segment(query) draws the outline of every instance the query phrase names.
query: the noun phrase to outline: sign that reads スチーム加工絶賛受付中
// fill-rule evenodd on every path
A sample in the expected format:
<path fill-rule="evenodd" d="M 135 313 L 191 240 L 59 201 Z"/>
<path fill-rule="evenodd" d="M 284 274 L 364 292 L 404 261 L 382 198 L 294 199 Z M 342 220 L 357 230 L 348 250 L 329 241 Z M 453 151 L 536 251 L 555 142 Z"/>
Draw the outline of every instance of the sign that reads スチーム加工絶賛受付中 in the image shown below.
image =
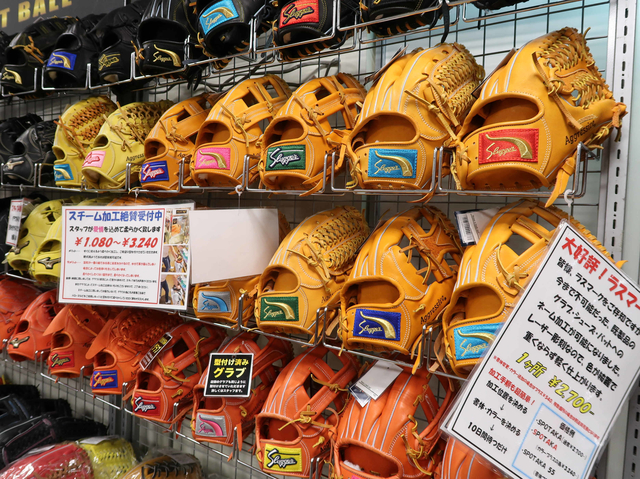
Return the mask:
<path fill-rule="evenodd" d="M 614 421 L 638 377 L 640 357 L 635 350 L 640 343 L 640 289 L 589 241 L 564 220 L 556 231 L 545 258 L 480 364 L 457 399 L 446 420 L 445 431 L 470 446 L 512 477 L 520 479 L 583 479 L 588 477 L 605 443 Z"/>

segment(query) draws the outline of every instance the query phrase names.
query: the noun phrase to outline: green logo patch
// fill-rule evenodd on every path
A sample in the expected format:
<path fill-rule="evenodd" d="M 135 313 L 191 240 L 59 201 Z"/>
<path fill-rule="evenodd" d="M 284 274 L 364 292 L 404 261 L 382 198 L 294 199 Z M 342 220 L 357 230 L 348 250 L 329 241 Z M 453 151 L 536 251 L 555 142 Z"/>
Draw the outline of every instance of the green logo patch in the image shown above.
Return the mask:
<path fill-rule="evenodd" d="M 281 170 L 304 169 L 306 166 L 306 158 L 305 147 L 302 145 L 285 145 L 281 146 L 273 147 L 267 149 L 267 164 L 266 166 L 268 170 Z"/>
<path fill-rule="evenodd" d="M 260 317 L 261 321 L 299 321 L 298 302 L 298 297 L 263 297 L 261 300 L 261 310 Z"/>

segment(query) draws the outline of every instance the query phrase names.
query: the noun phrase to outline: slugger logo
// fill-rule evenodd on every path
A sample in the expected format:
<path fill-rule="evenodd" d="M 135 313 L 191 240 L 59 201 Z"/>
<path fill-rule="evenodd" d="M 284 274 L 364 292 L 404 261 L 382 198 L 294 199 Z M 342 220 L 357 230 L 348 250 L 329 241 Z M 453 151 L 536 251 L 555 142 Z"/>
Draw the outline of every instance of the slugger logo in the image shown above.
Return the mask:
<path fill-rule="evenodd" d="M 269 148 L 267 152 L 268 159 L 267 164 L 267 168 L 271 170 L 279 170 L 300 169 L 305 167 L 306 161 L 306 153 L 304 145 L 285 145 L 283 146 Z"/>
<path fill-rule="evenodd" d="M 157 406 L 148 399 L 141 396 L 134 397 L 133 404 L 134 407 L 133 412 L 148 413 L 148 412 L 157 410 Z"/>
<path fill-rule="evenodd" d="M 63 52 L 53 52 L 49 58 L 47 65 L 59 67 L 70 70 L 74 68 L 75 63 L 76 55 L 74 54 Z"/>
<path fill-rule="evenodd" d="M 166 161 L 154 161 L 156 162 L 145 163 L 141 170 L 141 181 L 144 182 L 165 181 L 169 181 L 168 167 Z"/>
<path fill-rule="evenodd" d="M 416 178 L 417 150 L 381 149 L 371 149 L 369 152 L 369 165 L 368 176 L 375 178 Z"/>
<path fill-rule="evenodd" d="M 212 5 L 203 12 L 199 20 L 205 35 L 215 27 L 232 19 L 239 17 L 236 8 L 231 0 L 223 0 Z"/>
<path fill-rule="evenodd" d="M 63 353 L 64 355 L 57 353 L 52 354 L 50 358 L 50 368 L 54 369 L 52 368 L 63 366 L 66 364 L 69 364 L 69 366 L 73 366 L 72 358 L 73 356 L 73 352 L 66 352 L 68 353 Z"/>
<path fill-rule="evenodd" d="M 489 324 L 464 326 L 454 329 L 454 339 L 456 358 L 461 359 L 475 359 L 479 358 L 494 340 L 497 332 L 500 328 L 502 324 Z"/>
<path fill-rule="evenodd" d="M 94 389 L 103 389 L 118 385 L 117 384 L 118 380 L 117 371 L 115 370 L 108 370 L 104 371 L 94 371 L 91 382 L 91 387 Z"/>
<path fill-rule="evenodd" d="M 196 418 L 196 423 L 195 432 L 199 435 L 211 437 L 226 437 L 226 428 L 224 416 L 217 416 L 205 415 L 201 413 L 197 413 Z"/>
<path fill-rule="evenodd" d="M 262 298 L 261 305 L 261 312 L 260 319 L 263 321 L 298 321 L 298 297 L 269 297 L 267 298 Z"/>
<path fill-rule="evenodd" d="M 484 132 L 479 135 L 479 147 L 478 158 L 479 164 L 511 161 L 524 162 L 538 162 L 538 129 L 514 129 L 512 130 L 500 130 L 489 132 Z"/>
<path fill-rule="evenodd" d="M 181 67 L 182 63 L 178 54 L 169 50 L 160 48 L 155 44 L 153 46 L 156 50 L 153 55 L 153 62 L 157 62 L 161 63 L 172 62 L 174 67 Z M 163 53 L 168 56 L 162 56 Z"/>
<path fill-rule="evenodd" d="M 230 148 L 209 147 L 207 148 L 202 148 L 196 152 L 196 159 L 195 168 L 196 170 L 203 169 L 230 169 L 231 159 L 230 152 Z"/>
<path fill-rule="evenodd" d="M 22 79 L 20 74 L 16 72 L 5 67 L 5 69 L 2 76 L 2 80 L 10 81 L 14 81 L 17 85 L 22 85 Z"/>
<path fill-rule="evenodd" d="M 318 23 L 320 20 L 318 0 L 299 0 L 289 4 L 281 11 L 279 19 L 279 25 L 282 26 L 292 25 L 300 23 Z"/>
<path fill-rule="evenodd" d="M 229 312 L 230 296 L 230 292 L 215 292 L 217 293 L 209 292 L 209 293 L 201 291 L 200 290 L 198 298 L 198 312 Z"/>
<path fill-rule="evenodd" d="M 302 470 L 301 459 L 301 448 L 295 448 L 278 447 L 270 445 L 265 446 L 264 468 L 276 471 L 284 470 L 294 472 L 299 472 Z"/>
<path fill-rule="evenodd" d="M 294 19 L 298 20 L 302 19 L 305 15 L 309 15 L 314 13 L 315 11 L 312 6 L 308 6 L 301 9 L 298 9 L 295 4 L 290 4 L 282 13 L 283 19 L 282 25 L 286 25 L 289 21 Z"/>
<path fill-rule="evenodd" d="M 108 68 L 119 62 L 120 62 L 120 53 L 114 53 L 112 54 L 105 54 L 101 55 L 98 61 L 99 68 L 98 66 L 99 72 L 106 68 Z"/>
<path fill-rule="evenodd" d="M 369 310 L 365 309 L 356 309 L 355 314 L 355 325 L 353 334 L 358 337 L 383 339 L 392 340 L 398 340 L 400 335 L 400 328 L 401 314 L 394 312 Z"/>

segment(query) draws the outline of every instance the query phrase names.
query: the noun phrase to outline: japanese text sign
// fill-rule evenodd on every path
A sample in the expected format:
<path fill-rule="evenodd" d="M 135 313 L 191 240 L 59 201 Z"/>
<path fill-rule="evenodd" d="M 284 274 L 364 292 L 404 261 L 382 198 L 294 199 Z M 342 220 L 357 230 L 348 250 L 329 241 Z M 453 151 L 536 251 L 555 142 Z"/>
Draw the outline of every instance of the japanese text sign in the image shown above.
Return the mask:
<path fill-rule="evenodd" d="M 253 358 L 253 353 L 239 353 L 235 354 L 213 353 L 210 357 L 208 373 L 206 380 L 204 395 L 208 397 L 246 397 L 250 396 L 252 378 Z"/>
<path fill-rule="evenodd" d="M 190 258 L 188 212 L 193 207 L 193 203 L 177 205 L 103 206 L 63 207 L 61 284 L 59 290 L 59 302 L 66 303 L 103 304 L 160 308 L 165 309 L 186 309 Z"/>
<path fill-rule="evenodd" d="M 635 351 L 640 331 L 640 290 L 601 252 L 564 220 L 552 239 L 547 255 L 483 360 L 474 372 L 447 417 L 445 431 L 466 443 L 513 477 L 524 479 L 578 479 L 587 478 L 619 412 L 637 378 L 640 359 Z"/>
<path fill-rule="evenodd" d="M 5 244 L 13 246 L 17 246 L 19 235 L 22 218 L 22 214 L 24 203 L 24 198 L 11 200 L 9 217 L 7 227 L 7 231 Z"/>

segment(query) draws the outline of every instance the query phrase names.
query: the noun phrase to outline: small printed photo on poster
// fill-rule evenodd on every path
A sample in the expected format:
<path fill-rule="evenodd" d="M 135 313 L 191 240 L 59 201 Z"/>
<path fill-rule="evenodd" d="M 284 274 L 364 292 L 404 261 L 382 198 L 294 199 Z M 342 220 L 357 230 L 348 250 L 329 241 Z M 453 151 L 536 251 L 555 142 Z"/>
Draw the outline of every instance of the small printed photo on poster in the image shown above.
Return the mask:
<path fill-rule="evenodd" d="M 170 223 L 169 227 L 165 222 L 165 243 L 173 245 L 182 244 L 189 244 L 189 233 L 188 210 L 174 210 L 170 218 Z M 168 229 L 168 240 L 167 237 L 167 227 Z"/>
<path fill-rule="evenodd" d="M 161 274 L 161 280 L 159 298 L 159 304 L 164 304 L 168 305 L 181 306 L 185 304 L 187 285 L 187 274 L 179 275 L 171 275 Z"/>
<path fill-rule="evenodd" d="M 162 273 L 185 273 L 187 272 L 189 257 L 189 250 L 187 246 L 164 246 L 162 256 Z"/>

